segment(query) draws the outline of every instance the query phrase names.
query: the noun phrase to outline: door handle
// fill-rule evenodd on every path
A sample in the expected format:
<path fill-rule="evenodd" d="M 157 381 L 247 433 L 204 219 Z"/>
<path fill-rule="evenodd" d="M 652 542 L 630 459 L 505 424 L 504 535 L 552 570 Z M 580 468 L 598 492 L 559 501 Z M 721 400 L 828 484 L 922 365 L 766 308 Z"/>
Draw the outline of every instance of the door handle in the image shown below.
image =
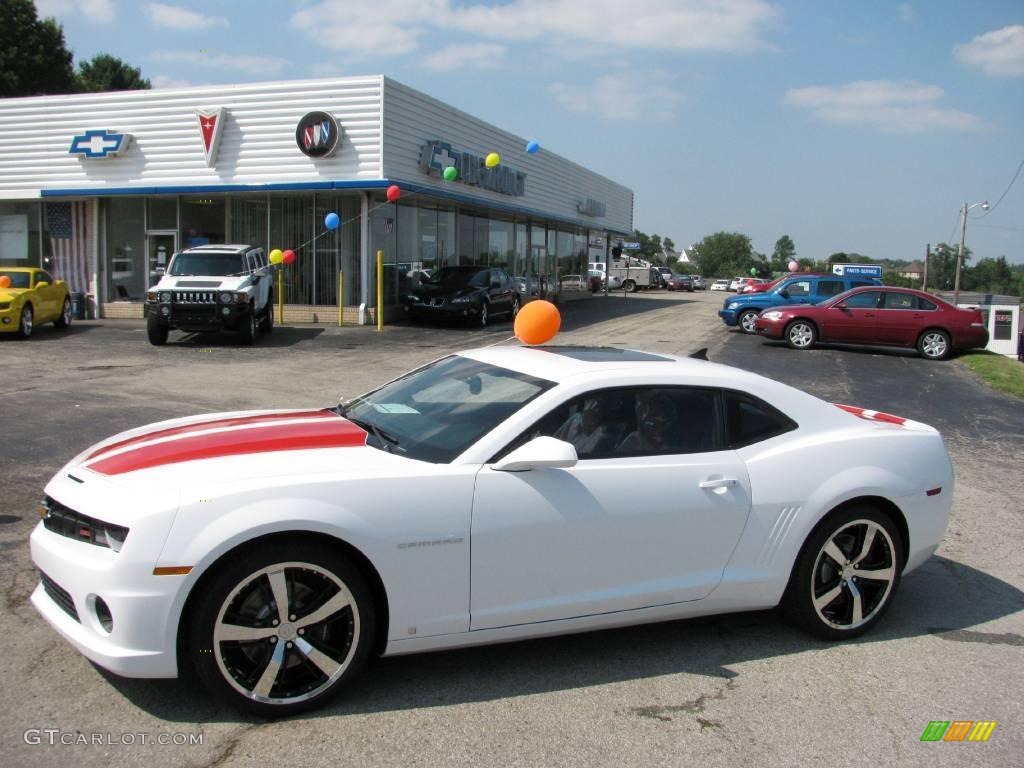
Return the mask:
<path fill-rule="evenodd" d="M 863 317 L 868 318 L 875 317 L 875 313 L 871 312 L 866 312 L 863 316 Z"/>
<path fill-rule="evenodd" d="M 735 478 L 720 478 L 716 479 L 706 480 L 699 483 L 699 488 L 706 489 L 722 488 L 734 486 L 738 483 Z"/>

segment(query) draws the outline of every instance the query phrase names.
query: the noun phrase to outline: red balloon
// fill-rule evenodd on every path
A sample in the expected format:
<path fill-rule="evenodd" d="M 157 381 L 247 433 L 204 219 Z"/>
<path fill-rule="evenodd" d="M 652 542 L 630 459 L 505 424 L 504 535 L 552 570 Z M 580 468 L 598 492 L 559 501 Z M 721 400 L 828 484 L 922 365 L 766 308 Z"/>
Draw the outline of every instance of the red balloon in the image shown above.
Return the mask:
<path fill-rule="evenodd" d="M 296 255 L 294 251 L 290 249 L 288 249 L 283 252 L 282 259 L 283 263 L 287 265 L 292 263 L 296 260 Z"/>
<path fill-rule="evenodd" d="M 386 195 L 389 202 L 393 202 L 397 201 L 401 194 L 401 188 L 397 185 L 392 185 L 388 187 Z"/>

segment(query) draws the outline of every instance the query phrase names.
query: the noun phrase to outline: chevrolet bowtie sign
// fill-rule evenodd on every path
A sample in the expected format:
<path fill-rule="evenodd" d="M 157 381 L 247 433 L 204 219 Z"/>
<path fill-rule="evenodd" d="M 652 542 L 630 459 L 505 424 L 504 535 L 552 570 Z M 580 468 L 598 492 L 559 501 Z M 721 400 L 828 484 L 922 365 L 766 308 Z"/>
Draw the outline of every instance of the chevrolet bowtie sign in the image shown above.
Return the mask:
<path fill-rule="evenodd" d="M 88 130 L 83 134 L 74 136 L 68 153 L 87 158 L 101 158 L 116 157 L 129 147 L 131 139 L 131 134 L 123 133 L 107 130 Z"/>
<path fill-rule="evenodd" d="M 454 150 L 451 144 L 440 141 L 429 141 L 421 147 L 420 160 L 420 170 L 429 175 L 441 177 L 446 168 L 454 166 L 457 172 L 456 181 L 503 194 L 514 196 L 524 196 L 526 174 L 504 165 L 488 168 L 482 155 Z"/>

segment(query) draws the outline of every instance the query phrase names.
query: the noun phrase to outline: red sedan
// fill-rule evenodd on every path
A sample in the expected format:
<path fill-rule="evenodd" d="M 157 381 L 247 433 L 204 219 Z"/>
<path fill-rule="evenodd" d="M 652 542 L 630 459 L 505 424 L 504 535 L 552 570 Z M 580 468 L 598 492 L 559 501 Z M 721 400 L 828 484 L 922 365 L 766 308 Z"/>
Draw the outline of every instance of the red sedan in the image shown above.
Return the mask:
<path fill-rule="evenodd" d="M 904 288 L 875 286 L 853 289 L 817 305 L 784 306 L 767 310 L 757 318 L 756 327 L 759 334 L 774 339 L 783 339 L 794 349 L 809 349 L 819 342 L 895 346 L 916 348 L 924 358 L 938 360 L 946 358 L 953 350 L 986 346 L 989 338 L 980 310 L 957 308 L 928 293 Z"/>

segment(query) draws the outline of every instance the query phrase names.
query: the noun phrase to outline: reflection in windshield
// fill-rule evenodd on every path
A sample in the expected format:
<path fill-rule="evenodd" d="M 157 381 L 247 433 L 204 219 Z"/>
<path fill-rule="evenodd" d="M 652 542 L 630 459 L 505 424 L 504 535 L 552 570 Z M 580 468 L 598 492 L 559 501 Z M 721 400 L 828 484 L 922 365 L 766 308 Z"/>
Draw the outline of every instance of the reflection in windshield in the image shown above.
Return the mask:
<path fill-rule="evenodd" d="M 484 274 L 479 268 L 445 267 L 440 270 L 430 277 L 422 281 L 423 283 L 459 286 L 467 286 L 471 285 L 478 286 L 483 285 L 482 278 L 474 280 L 473 278 Z"/>
<path fill-rule="evenodd" d="M 451 356 L 426 366 L 363 396 L 355 398 L 338 407 L 338 413 L 367 428 L 373 437 L 374 447 L 411 458 L 436 463 L 450 462 L 488 432 L 507 419 L 534 398 L 553 386 L 552 382 L 460 356 Z"/>
<path fill-rule="evenodd" d="M 4 271 L 0 270 L 0 275 L 8 277 L 10 281 L 9 288 L 30 288 L 30 273 L 26 272 L 10 271 Z"/>

